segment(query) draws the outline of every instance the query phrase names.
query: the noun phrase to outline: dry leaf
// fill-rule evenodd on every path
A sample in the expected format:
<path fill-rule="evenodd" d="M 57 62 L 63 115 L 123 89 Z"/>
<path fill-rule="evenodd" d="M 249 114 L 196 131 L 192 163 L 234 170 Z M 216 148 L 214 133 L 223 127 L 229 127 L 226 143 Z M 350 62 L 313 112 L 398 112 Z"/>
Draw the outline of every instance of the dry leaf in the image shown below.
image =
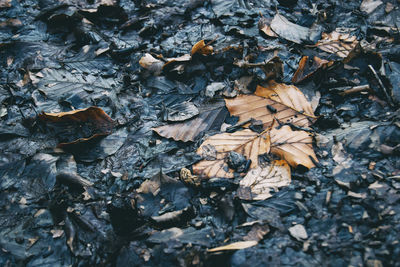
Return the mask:
<path fill-rule="evenodd" d="M 163 65 L 162 69 L 167 69 L 165 68 L 172 69 L 175 64 L 182 64 L 187 62 L 191 60 L 191 55 L 187 54 L 185 54 L 179 57 L 173 58 L 169 58 L 165 59 L 168 61 Z"/>
<path fill-rule="evenodd" d="M 209 55 L 213 53 L 213 47 L 205 44 L 204 40 L 202 40 L 198 42 L 192 47 L 191 54 L 192 56 L 197 53 L 200 54 L 205 55 Z"/>
<path fill-rule="evenodd" d="M 271 126 L 274 120 L 277 119 L 284 123 L 290 123 L 302 127 L 309 127 L 315 119 L 314 117 L 310 117 L 305 114 L 302 114 L 291 108 L 283 104 L 277 102 L 273 100 L 258 96 L 252 95 L 240 95 L 232 99 L 225 99 L 227 108 L 232 116 L 239 116 L 238 124 L 247 122 L 252 119 L 256 120 L 260 120 L 264 123 L 264 128 Z M 244 125 L 249 127 L 249 124 Z"/>
<path fill-rule="evenodd" d="M 303 56 L 299 63 L 299 66 L 294 75 L 293 74 L 292 82 L 296 84 L 306 80 L 309 78 L 319 70 L 330 66 L 335 62 L 331 61 L 328 61 L 315 56 L 312 58 L 307 57 L 309 56 Z"/>
<path fill-rule="evenodd" d="M 270 149 L 270 144 L 268 135 L 265 131 L 260 134 L 247 129 L 231 133 L 224 133 L 215 135 L 210 137 L 204 141 L 197 151 L 197 154 L 201 155 L 204 159 L 193 166 L 193 172 L 199 176 L 211 178 L 214 177 L 218 177 L 233 178 L 233 170 L 228 168 L 228 165 L 226 161 L 229 152 L 233 151 L 243 155 L 247 158 L 251 160 L 251 164 L 250 168 L 254 168 L 258 166 L 258 155 L 268 153 Z"/>
<path fill-rule="evenodd" d="M 270 132 L 271 149 L 271 153 L 275 154 L 286 160 L 292 167 L 297 167 L 298 165 L 302 165 L 308 168 L 316 167 L 315 166 L 314 162 L 318 162 L 317 158 L 314 152 L 312 144 L 312 136 L 310 133 L 303 131 L 293 131 L 289 126 L 285 125 L 281 127 L 273 127 Z M 314 158 L 312 161 L 310 157 Z"/>
<path fill-rule="evenodd" d="M 257 168 L 250 170 L 244 178 L 240 182 L 238 191 L 237 191 L 239 198 L 247 200 L 263 200 L 268 198 L 272 196 L 271 189 L 275 189 L 289 185 L 291 181 L 291 173 L 290 168 L 288 164 L 285 160 L 277 160 L 266 166 L 258 166 Z"/>
<path fill-rule="evenodd" d="M 258 23 L 258 26 L 259 30 L 267 36 L 270 37 L 277 37 L 278 35 L 273 31 L 272 30 L 270 26 L 271 22 L 271 19 L 269 18 L 261 17 Z"/>
<path fill-rule="evenodd" d="M 311 118 L 315 118 L 315 116 L 312 108 L 306 97 L 304 95 L 298 88 L 292 85 L 288 85 L 281 83 L 272 82 L 269 83 L 268 87 L 257 86 L 255 93 L 255 95 L 273 100 L 293 109 L 298 112 Z"/>
<path fill-rule="evenodd" d="M 94 106 L 84 109 L 76 110 L 68 112 L 52 113 L 44 113 L 39 114 L 39 118 L 43 121 L 47 123 L 50 128 L 54 129 L 61 139 L 62 142 L 58 145 L 60 147 L 86 142 L 100 136 L 110 135 L 114 126 L 114 121 L 100 108 Z M 69 139 L 74 138 L 74 141 Z"/>
<path fill-rule="evenodd" d="M 254 240 L 250 241 L 243 241 L 232 243 L 228 245 L 222 246 L 206 250 L 209 252 L 216 252 L 230 250 L 236 250 L 243 249 L 247 248 L 252 247 L 258 244 L 258 242 Z"/>
<path fill-rule="evenodd" d="M 159 75 L 162 71 L 163 66 L 164 64 L 162 61 L 155 58 L 151 55 L 152 54 L 147 53 L 139 60 L 139 64 L 144 68 L 147 69 L 152 72 L 153 72 L 157 75 Z"/>
<path fill-rule="evenodd" d="M 204 107 L 199 108 L 199 115 L 194 119 L 182 122 L 164 125 L 153 129 L 156 133 L 163 137 L 167 138 L 171 138 L 177 141 L 181 141 L 185 142 L 190 141 L 195 141 L 198 136 L 205 131 L 210 129 L 215 126 L 218 126 L 223 123 L 227 114 L 226 110 L 222 102 L 217 102 L 217 103 L 208 105 Z"/>
<path fill-rule="evenodd" d="M 376 8 L 383 4 L 383 2 L 379 0 L 363 0 L 360 6 L 360 11 L 366 12 L 368 14 L 372 13 Z"/>
<path fill-rule="evenodd" d="M 359 43 L 356 36 L 346 33 L 347 29 L 337 29 L 329 34 L 325 33 L 322 33 L 322 37 L 320 41 L 317 42 L 316 47 L 324 51 L 329 53 L 334 54 L 342 58 L 346 58 L 352 50 L 356 48 L 357 44 Z"/>
<path fill-rule="evenodd" d="M 4 8 L 11 7 L 11 2 L 13 1 L 9 0 L 0 0 L 0 8 Z"/>
<path fill-rule="evenodd" d="M 283 16 L 278 13 L 277 13 L 273 19 L 271 23 L 271 29 L 277 34 L 281 37 L 285 39 L 293 42 L 298 44 L 302 44 L 304 41 L 308 41 L 309 40 L 310 32 L 309 28 L 303 27 L 293 23 L 288 20 Z"/>

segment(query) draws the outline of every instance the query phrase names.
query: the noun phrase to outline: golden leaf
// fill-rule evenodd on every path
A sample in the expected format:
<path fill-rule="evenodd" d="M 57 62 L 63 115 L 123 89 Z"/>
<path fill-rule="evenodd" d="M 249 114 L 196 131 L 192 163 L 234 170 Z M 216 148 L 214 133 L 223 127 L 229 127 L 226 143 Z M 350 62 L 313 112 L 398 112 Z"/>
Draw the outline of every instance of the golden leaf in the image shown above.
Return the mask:
<path fill-rule="evenodd" d="M 224 133 L 215 135 L 210 137 L 204 141 L 197 151 L 197 154 L 201 155 L 204 159 L 193 166 L 193 172 L 198 175 L 210 178 L 215 177 L 233 178 L 233 170 L 228 168 L 226 161 L 226 157 L 228 156 L 229 152 L 233 151 L 243 155 L 247 158 L 251 160 L 250 168 L 254 168 L 258 166 L 258 155 L 269 153 L 270 147 L 270 143 L 268 135 L 266 131 L 260 134 L 247 129 L 231 133 Z"/>

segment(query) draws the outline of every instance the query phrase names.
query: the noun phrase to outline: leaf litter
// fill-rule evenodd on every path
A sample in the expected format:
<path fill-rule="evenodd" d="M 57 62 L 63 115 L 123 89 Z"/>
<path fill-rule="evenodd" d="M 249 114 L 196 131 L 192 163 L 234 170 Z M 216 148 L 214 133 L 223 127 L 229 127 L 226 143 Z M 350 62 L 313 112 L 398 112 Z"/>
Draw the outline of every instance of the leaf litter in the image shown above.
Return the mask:
<path fill-rule="evenodd" d="M 45 7 L 35 2 L 0 1 L 0 66 L 1 157 L 0 162 L 1 217 L 1 265 L 60 265 L 145 266 L 149 265 L 198 266 L 288 265 L 317 266 L 322 262 L 341 265 L 364 266 L 395 265 L 398 254 L 396 222 L 398 215 L 398 169 L 399 141 L 397 68 L 398 62 L 398 9 L 392 2 L 378 1 L 308 3 L 304 1 L 196 1 L 108 1 L 57 3 Z"/>

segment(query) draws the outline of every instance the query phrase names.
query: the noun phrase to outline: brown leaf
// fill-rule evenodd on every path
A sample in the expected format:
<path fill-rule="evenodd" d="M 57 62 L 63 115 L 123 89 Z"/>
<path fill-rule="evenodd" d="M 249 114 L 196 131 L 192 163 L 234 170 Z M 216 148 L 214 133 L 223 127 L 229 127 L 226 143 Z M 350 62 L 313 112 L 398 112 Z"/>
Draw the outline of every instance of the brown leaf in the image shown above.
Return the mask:
<path fill-rule="evenodd" d="M 271 29 L 277 34 L 281 37 L 285 39 L 293 42 L 298 44 L 302 44 L 304 41 L 308 41 L 309 40 L 310 32 L 309 28 L 303 27 L 293 23 L 288 20 L 283 16 L 278 13 L 277 13 L 273 19 L 271 23 Z"/>
<path fill-rule="evenodd" d="M 222 102 L 217 103 L 211 104 L 204 107 L 199 108 L 199 115 L 194 119 L 182 122 L 169 124 L 162 126 L 154 128 L 153 129 L 156 133 L 163 137 L 167 138 L 171 138 L 177 141 L 181 141 L 185 142 L 190 141 L 195 141 L 198 136 L 202 133 L 212 128 L 213 126 L 222 124 L 225 118 L 227 113 Z"/>
<path fill-rule="evenodd" d="M 299 165 L 302 165 L 308 168 L 316 167 L 313 161 L 318 162 L 317 158 L 314 152 L 312 144 L 312 136 L 310 133 L 303 131 L 293 131 L 289 126 L 285 125 L 281 127 L 273 127 L 270 132 L 271 149 L 271 153 L 275 154 L 286 160 L 291 166 L 296 167 Z M 312 161 L 310 157 L 314 158 Z"/>
<path fill-rule="evenodd" d="M 329 53 L 334 54 L 342 58 L 346 58 L 352 50 L 356 48 L 357 44 L 359 43 L 356 36 L 346 33 L 346 29 L 337 29 L 329 34 L 325 33 L 322 33 L 322 38 L 315 46 L 324 51 Z"/>
<path fill-rule="evenodd" d="M 228 245 L 222 246 L 206 250 L 209 252 L 216 252 L 230 250 L 236 250 L 248 248 L 254 246 L 258 244 L 258 242 L 254 240 L 250 241 L 245 241 L 235 242 Z"/>
<path fill-rule="evenodd" d="M 88 108 L 68 112 L 52 113 L 40 113 L 38 118 L 47 123 L 50 128 L 54 129 L 61 139 L 62 142 L 58 145 L 59 147 L 86 142 L 100 136 L 110 135 L 114 126 L 114 121 L 100 108 L 92 106 Z"/>
<path fill-rule="evenodd" d="M 275 38 L 279 36 L 273 31 L 272 30 L 270 26 L 271 22 L 271 19 L 269 18 L 261 17 L 258 23 L 258 27 L 260 31 L 266 35 L 266 36 Z"/>
<path fill-rule="evenodd" d="M 282 104 L 293 109 L 298 112 L 311 118 L 315 118 L 313 110 L 310 104 L 302 92 L 295 86 L 281 83 L 272 82 L 269 83 L 268 87 L 257 86 L 255 93 L 255 95 L 270 99 Z"/>
<path fill-rule="evenodd" d="M 244 178 L 240 181 L 239 185 L 238 194 L 239 198 L 247 200 L 263 200 L 268 198 L 272 196 L 271 191 L 280 187 L 288 186 L 291 181 L 291 173 L 290 168 L 288 164 L 285 160 L 277 160 L 266 166 L 258 166 L 257 168 L 250 170 Z"/>
<path fill-rule="evenodd" d="M 277 119 L 284 123 L 290 123 L 302 127 L 307 127 L 311 125 L 314 120 L 314 117 L 310 117 L 295 110 L 283 104 L 277 102 L 273 100 L 258 96 L 252 95 L 240 95 L 232 99 L 225 99 L 226 105 L 229 111 L 232 116 L 239 116 L 238 124 L 243 123 L 252 119 L 256 120 L 260 120 L 264 123 L 264 128 L 271 126 L 274 120 Z M 249 124 L 244 125 L 248 126 Z"/>
<path fill-rule="evenodd" d="M 162 68 L 164 64 L 162 61 L 155 58 L 151 55 L 152 54 L 147 53 L 139 60 L 139 63 L 142 67 L 151 71 L 157 74 L 160 74 L 162 70 Z"/>
<path fill-rule="evenodd" d="M 205 44 L 204 40 L 202 40 L 198 42 L 192 47 L 191 54 L 192 56 L 197 53 L 200 54 L 205 55 L 209 55 L 213 53 L 213 47 Z"/>
<path fill-rule="evenodd" d="M 197 175 L 210 178 L 215 177 L 233 178 L 233 170 L 228 168 L 226 161 L 226 157 L 228 156 L 229 152 L 233 151 L 243 155 L 247 158 L 251 160 L 251 164 L 250 168 L 254 168 L 258 166 L 258 155 L 268 153 L 270 149 L 270 144 L 268 135 L 265 131 L 260 134 L 247 129 L 231 133 L 223 133 L 212 136 L 205 140 L 197 150 L 197 154 L 201 155 L 204 159 L 193 166 L 193 172 Z"/>
<path fill-rule="evenodd" d="M 191 55 L 187 54 L 184 54 L 184 55 L 174 58 L 169 58 L 165 59 L 168 61 L 163 65 L 163 69 L 168 68 L 168 69 L 172 69 L 172 67 L 176 64 L 182 64 L 187 62 L 191 60 Z"/>
<path fill-rule="evenodd" d="M 11 2 L 13 1 L 9 0 L 0 0 L 0 8 L 4 8 L 11 7 Z"/>
<path fill-rule="evenodd" d="M 252 228 L 248 233 L 243 239 L 246 241 L 252 241 L 250 240 L 258 241 L 258 242 L 262 240 L 266 234 L 268 234 L 270 230 L 268 224 L 261 224 L 255 223 Z"/>
<path fill-rule="evenodd" d="M 309 56 L 303 56 L 299 63 L 299 67 L 298 68 L 293 76 L 292 81 L 294 84 L 299 83 L 308 79 L 318 71 L 321 69 L 325 69 L 325 68 L 330 66 L 335 62 L 331 61 L 328 61 L 315 56 L 312 58 L 307 57 Z"/>

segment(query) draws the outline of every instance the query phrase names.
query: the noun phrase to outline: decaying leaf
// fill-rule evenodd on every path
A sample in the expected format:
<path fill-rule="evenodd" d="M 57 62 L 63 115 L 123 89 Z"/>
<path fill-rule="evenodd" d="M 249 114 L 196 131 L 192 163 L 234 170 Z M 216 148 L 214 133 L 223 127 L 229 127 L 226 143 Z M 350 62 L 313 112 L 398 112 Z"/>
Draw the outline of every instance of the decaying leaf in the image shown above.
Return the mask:
<path fill-rule="evenodd" d="M 311 58 L 307 56 L 303 56 L 299 63 L 299 67 L 298 68 L 293 76 L 292 81 L 294 84 L 299 83 L 306 80 L 316 73 L 318 71 L 321 69 L 325 69 L 325 68 L 330 66 L 334 63 L 331 61 L 325 60 L 315 56 Z"/>
<path fill-rule="evenodd" d="M 246 200 L 263 200 L 268 198 L 272 196 L 271 191 L 275 189 L 289 185 L 291 181 L 291 173 L 290 168 L 288 164 L 285 160 L 277 160 L 266 166 L 259 166 L 256 168 L 249 171 L 245 177 L 241 180 L 239 184 L 239 188 L 237 192 L 239 197 Z"/>
<path fill-rule="evenodd" d="M 276 56 L 265 62 L 257 63 L 251 63 L 247 61 L 235 61 L 234 64 L 239 67 L 244 68 L 255 68 L 257 67 L 261 69 L 265 74 L 265 80 L 273 79 L 278 80 L 282 78 L 283 76 L 283 63 L 281 59 L 277 56 Z"/>
<path fill-rule="evenodd" d="M 288 20 L 283 16 L 278 13 L 277 13 L 273 19 L 270 26 L 273 31 L 281 37 L 285 39 L 293 42 L 299 44 L 309 41 L 310 32 L 309 28 L 303 27 L 293 23 Z"/>
<path fill-rule="evenodd" d="M 271 19 L 269 18 L 261 17 L 258 23 L 258 29 L 267 36 L 270 37 L 277 37 L 278 35 L 272 30 L 270 26 L 271 22 Z"/>
<path fill-rule="evenodd" d="M 11 2 L 13 1 L 9 0 L 0 0 L 0 8 L 4 8 L 11 7 Z"/>
<path fill-rule="evenodd" d="M 232 99 L 225 99 L 227 108 L 232 116 L 238 116 L 239 118 L 238 124 L 243 123 L 252 120 L 250 119 L 263 121 L 264 128 L 271 126 L 274 120 L 277 119 L 283 123 L 290 123 L 302 127 L 309 127 L 315 119 L 314 117 L 303 114 L 284 104 L 279 103 L 271 99 L 253 95 L 240 95 Z M 303 107 L 303 104 L 299 105 Z M 250 125 L 248 124 L 244 126 Z"/>
<path fill-rule="evenodd" d="M 163 114 L 163 120 L 166 121 L 176 122 L 179 121 L 184 121 L 193 117 L 199 114 L 199 110 L 198 109 L 193 103 L 189 102 L 181 102 L 183 103 L 178 103 L 169 107 L 165 107 Z"/>
<path fill-rule="evenodd" d="M 207 105 L 199 108 L 199 115 L 193 119 L 187 121 L 164 125 L 159 127 L 153 128 L 154 131 L 161 136 L 167 138 L 171 138 L 177 141 L 195 141 L 198 136 L 202 133 L 216 126 L 220 126 L 226 118 L 227 112 L 222 101 L 216 103 Z"/>
<path fill-rule="evenodd" d="M 323 32 L 321 40 L 317 42 L 316 46 L 320 49 L 324 51 L 329 53 L 334 54 L 342 58 L 346 58 L 352 50 L 356 48 L 357 44 L 359 43 L 356 36 L 349 34 L 349 29 L 341 29 L 337 28 L 336 30 L 328 34 Z"/>
<path fill-rule="evenodd" d="M 286 160 L 292 167 L 297 167 L 298 165 L 302 165 L 308 168 L 316 167 L 315 166 L 314 162 L 318 162 L 317 158 L 314 152 L 312 145 L 312 136 L 310 133 L 303 131 L 293 131 L 289 126 L 285 125 L 281 127 L 273 127 L 270 132 L 271 149 L 271 153 L 275 154 Z"/>
<path fill-rule="evenodd" d="M 147 53 L 139 60 L 139 64 L 144 68 L 147 69 L 152 72 L 153 72 L 157 75 L 161 73 L 164 63 L 162 61 L 155 58 L 151 55 L 152 54 Z"/>
<path fill-rule="evenodd" d="M 255 95 L 270 99 L 282 104 L 293 109 L 298 112 L 311 118 L 315 118 L 313 110 L 310 104 L 304 95 L 298 88 L 294 86 L 281 83 L 277 83 L 272 81 L 265 87 L 257 86 L 255 93 Z"/>
<path fill-rule="evenodd" d="M 232 178 L 234 173 L 232 169 L 228 168 L 227 159 L 229 152 L 233 151 L 242 155 L 251 160 L 250 168 L 254 168 L 258 166 L 258 156 L 265 153 L 269 153 L 270 147 L 270 143 L 268 135 L 265 131 L 260 134 L 247 129 L 231 133 L 224 133 L 215 135 L 210 137 L 204 141 L 197 151 L 197 154 L 201 155 L 204 159 L 193 166 L 193 172 L 200 176 L 209 178 L 218 177 Z"/>
<path fill-rule="evenodd" d="M 372 13 L 376 8 L 383 4 L 383 2 L 379 0 L 363 0 L 360 6 L 360 10 L 367 13 L 368 14 Z"/>
<path fill-rule="evenodd" d="M 172 65 L 177 64 L 182 64 L 187 62 L 191 60 L 191 55 L 187 54 L 184 54 L 184 55 L 174 58 L 169 58 L 165 59 L 168 61 L 163 65 L 163 69 L 167 68 L 172 68 Z"/>
<path fill-rule="evenodd" d="M 76 110 L 68 112 L 52 113 L 44 113 L 39 114 L 39 118 L 43 121 L 47 123 L 49 127 L 55 131 L 60 141 L 59 147 L 85 142 L 100 136 L 110 135 L 114 126 L 114 121 L 100 108 L 94 106 L 84 109 Z"/>
<path fill-rule="evenodd" d="M 245 241 L 235 242 L 228 245 L 217 247 L 212 249 L 208 249 L 208 252 L 215 252 L 231 250 L 236 250 L 243 249 L 247 248 L 252 247 L 258 244 L 258 242 L 254 240 L 250 241 Z"/>
<path fill-rule="evenodd" d="M 213 47 L 209 45 L 206 44 L 204 40 L 202 40 L 198 42 L 192 47 L 191 54 L 192 56 L 197 53 L 203 55 L 209 55 L 213 53 Z"/>

